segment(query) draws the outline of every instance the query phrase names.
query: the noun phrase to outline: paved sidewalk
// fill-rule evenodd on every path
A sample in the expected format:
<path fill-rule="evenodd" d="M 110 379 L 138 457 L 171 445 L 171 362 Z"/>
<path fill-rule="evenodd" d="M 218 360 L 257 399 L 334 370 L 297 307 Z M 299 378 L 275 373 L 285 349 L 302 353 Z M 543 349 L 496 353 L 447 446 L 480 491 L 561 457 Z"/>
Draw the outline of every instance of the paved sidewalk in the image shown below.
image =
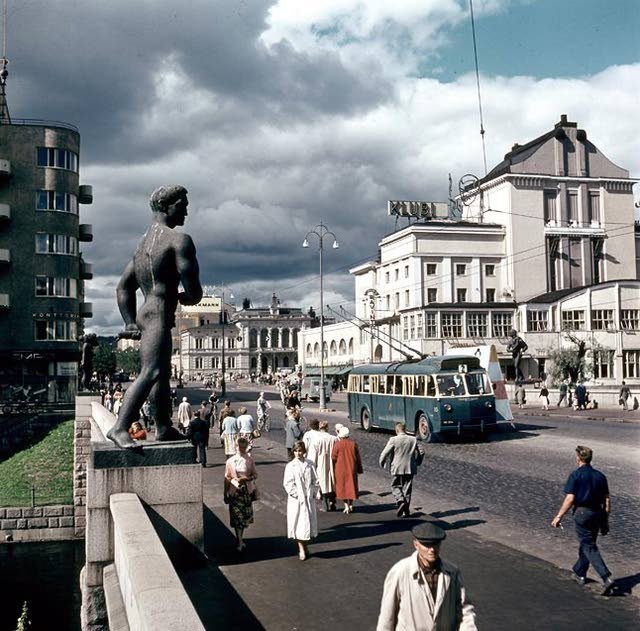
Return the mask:
<path fill-rule="evenodd" d="M 246 531 L 247 551 L 238 554 L 228 522 L 227 508 L 222 501 L 223 451 L 216 444 L 218 434 L 212 434 L 208 468 L 204 470 L 205 534 L 208 564 L 197 569 L 178 568 L 182 579 L 207 629 L 331 630 L 374 630 L 385 573 L 394 563 L 412 552 L 410 528 L 421 519 L 435 519 L 427 514 L 434 512 L 449 531 L 442 555 L 460 566 L 471 598 L 478 613 L 479 628 L 494 631 L 514 629 L 572 631 L 577 625 L 582 629 L 612 630 L 637 628 L 639 602 L 627 593 L 640 579 L 640 575 L 625 578 L 615 596 L 605 599 L 597 595 L 595 582 L 583 588 L 570 581 L 569 572 L 494 542 L 486 541 L 467 529 L 475 523 L 472 507 L 438 513 L 439 506 L 414 506 L 414 518 L 398 520 L 383 471 L 367 471 L 360 479 L 361 496 L 352 515 L 319 512 L 319 538 L 310 545 L 311 558 L 302 563 L 297 557 L 295 542 L 286 539 L 286 497 L 281 483 L 286 460 L 282 431 L 274 431 L 255 442 L 254 455 L 258 469 L 261 500 L 255 504 L 255 523 Z"/>

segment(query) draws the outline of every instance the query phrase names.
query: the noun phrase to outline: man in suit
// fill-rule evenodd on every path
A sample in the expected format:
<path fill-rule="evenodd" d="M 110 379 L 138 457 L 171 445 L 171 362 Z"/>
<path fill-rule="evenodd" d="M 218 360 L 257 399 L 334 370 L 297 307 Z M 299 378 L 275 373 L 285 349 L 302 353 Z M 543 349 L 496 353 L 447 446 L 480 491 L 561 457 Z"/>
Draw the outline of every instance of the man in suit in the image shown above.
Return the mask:
<path fill-rule="evenodd" d="M 197 461 L 203 467 L 207 467 L 207 457 L 206 450 L 209 439 L 209 423 L 201 417 L 199 413 L 195 413 L 191 421 L 190 421 L 186 430 L 186 436 L 196 448 L 197 452 Z"/>
<path fill-rule="evenodd" d="M 391 437 L 380 455 L 379 462 L 380 466 L 384 468 L 387 460 L 391 458 L 390 472 L 392 476 L 392 493 L 397 503 L 397 517 L 409 517 L 413 477 L 417 472 L 417 468 L 422 462 L 424 454 L 415 437 L 407 435 L 404 422 L 396 422 L 395 427 L 396 436 Z"/>

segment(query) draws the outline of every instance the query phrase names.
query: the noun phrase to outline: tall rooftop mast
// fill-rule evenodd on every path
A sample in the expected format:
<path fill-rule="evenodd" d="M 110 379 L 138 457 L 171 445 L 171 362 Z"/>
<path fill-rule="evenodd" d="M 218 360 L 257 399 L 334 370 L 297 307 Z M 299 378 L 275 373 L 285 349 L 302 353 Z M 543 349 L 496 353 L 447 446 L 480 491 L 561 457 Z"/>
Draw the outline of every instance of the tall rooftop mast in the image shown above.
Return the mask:
<path fill-rule="evenodd" d="M 6 82 L 8 74 L 7 68 L 9 61 L 7 58 L 7 4 L 8 0 L 4 0 L 3 4 L 2 23 L 2 56 L 0 59 L 0 124 L 11 124 L 11 120 L 6 97 Z"/>

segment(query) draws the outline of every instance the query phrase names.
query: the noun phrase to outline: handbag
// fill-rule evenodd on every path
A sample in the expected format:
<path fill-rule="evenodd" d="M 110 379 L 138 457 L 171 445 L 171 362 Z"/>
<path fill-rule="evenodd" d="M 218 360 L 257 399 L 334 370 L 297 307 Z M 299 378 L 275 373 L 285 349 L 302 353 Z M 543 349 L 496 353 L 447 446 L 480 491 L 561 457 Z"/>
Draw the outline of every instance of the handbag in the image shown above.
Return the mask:
<path fill-rule="evenodd" d="M 258 490 L 257 487 L 250 493 L 250 498 L 251 502 L 254 502 L 260 499 L 260 495 Z"/>
<path fill-rule="evenodd" d="M 261 437 L 261 433 L 259 429 L 254 429 L 252 433 L 254 439 L 255 438 L 259 438 Z"/>

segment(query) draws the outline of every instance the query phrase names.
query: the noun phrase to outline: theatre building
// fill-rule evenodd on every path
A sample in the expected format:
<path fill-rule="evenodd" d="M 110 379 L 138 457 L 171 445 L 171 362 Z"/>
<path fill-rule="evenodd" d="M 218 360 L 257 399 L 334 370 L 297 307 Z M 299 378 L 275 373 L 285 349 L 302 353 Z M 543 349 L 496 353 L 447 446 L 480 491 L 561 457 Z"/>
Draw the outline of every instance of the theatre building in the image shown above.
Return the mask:
<path fill-rule="evenodd" d="M 576 346 L 572 339 L 587 342 L 592 382 L 610 386 L 624 379 L 640 384 L 640 231 L 634 207 L 633 186 L 638 180 L 603 154 L 579 125 L 563 116 L 550 130 L 525 144 L 515 144 L 502 161 L 482 179 L 472 182 L 458 201 L 460 216 L 427 216 L 381 238 L 378 258 L 350 270 L 355 280 L 356 320 L 325 328 L 325 363 L 332 363 L 332 343 L 339 349 L 341 340 L 354 339 L 353 353 L 335 356 L 343 362 L 389 361 L 417 355 L 409 349 L 428 354 L 443 354 L 450 346 L 496 344 L 506 377 L 513 378 L 513 369 L 506 348 L 508 332 L 515 328 L 528 344 L 522 372 L 535 379 L 548 370 L 551 349 Z M 301 349 L 306 363 L 316 363 L 317 331 L 306 331 Z"/>

